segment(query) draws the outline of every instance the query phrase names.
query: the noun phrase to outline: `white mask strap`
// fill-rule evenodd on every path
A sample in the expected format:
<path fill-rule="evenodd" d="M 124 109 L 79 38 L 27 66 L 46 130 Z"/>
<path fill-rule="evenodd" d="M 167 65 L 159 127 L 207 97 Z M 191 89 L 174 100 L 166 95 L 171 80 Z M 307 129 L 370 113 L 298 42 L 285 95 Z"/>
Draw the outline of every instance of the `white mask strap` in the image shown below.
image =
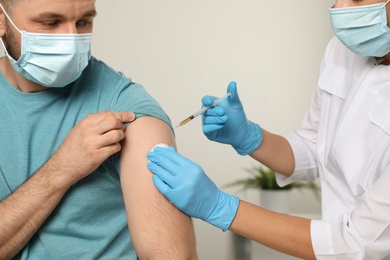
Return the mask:
<path fill-rule="evenodd" d="M 10 22 L 19 33 L 21 33 L 21 32 L 13 22 L 5 10 L 1 3 L 0 2 L 0 6 L 6 16 Z"/>
<path fill-rule="evenodd" d="M 6 54 L 8 55 L 8 53 L 4 43 L 1 37 L 0 36 L 0 41 L 3 47 Z"/>

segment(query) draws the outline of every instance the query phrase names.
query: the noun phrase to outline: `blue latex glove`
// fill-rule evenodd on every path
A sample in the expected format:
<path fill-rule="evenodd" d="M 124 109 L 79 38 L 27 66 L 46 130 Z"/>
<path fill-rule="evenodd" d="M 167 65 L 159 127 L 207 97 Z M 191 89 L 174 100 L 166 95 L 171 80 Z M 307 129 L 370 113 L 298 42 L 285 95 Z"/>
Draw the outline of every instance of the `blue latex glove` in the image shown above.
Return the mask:
<path fill-rule="evenodd" d="M 203 132 L 209 140 L 215 141 L 221 143 L 229 144 L 241 155 L 246 155 L 250 154 L 260 146 L 262 142 L 262 130 L 260 126 L 248 120 L 246 116 L 241 102 L 238 95 L 236 84 L 235 82 L 231 82 L 228 86 L 227 92 L 231 94 L 228 99 L 222 101 L 202 114 L 202 126 Z M 205 96 L 202 100 L 203 106 L 211 106 L 216 97 Z"/>
<path fill-rule="evenodd" d="M 225 231 L 228 229 L 235 216 L 238 209 L 239 201 L 238 197 L 222 192 L 204 172 L 201 167 L 188 159 L 177 153 L 173 147 L 165 148 L 157 147 L 147 155 L 149 160 L 148 167 L 150 171 L 154 173 L 153 177 L 153 181 L 158 190 L 164 195 L 178 208 L 189 216 L 201 219 Z"/>

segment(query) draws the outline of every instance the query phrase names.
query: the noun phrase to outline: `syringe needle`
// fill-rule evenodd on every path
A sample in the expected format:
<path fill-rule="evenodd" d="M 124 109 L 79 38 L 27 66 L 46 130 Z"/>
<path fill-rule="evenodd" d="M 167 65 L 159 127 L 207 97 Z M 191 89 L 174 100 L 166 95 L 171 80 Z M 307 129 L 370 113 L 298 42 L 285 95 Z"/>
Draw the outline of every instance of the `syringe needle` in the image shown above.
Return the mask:
<path fill-rule="evenodd" d="M 178 127 L 183 126 L 201 114 L 210 108 L 215 106 L 221 101 L 230 96 L 230 93 L 227 93 L 226 95 L 218 99 L 214 100 L 213 104 L 210 106 L 206 106 L 201 109 L 188 117 L 179 123 L 175 128 L 176 129 Z"/>

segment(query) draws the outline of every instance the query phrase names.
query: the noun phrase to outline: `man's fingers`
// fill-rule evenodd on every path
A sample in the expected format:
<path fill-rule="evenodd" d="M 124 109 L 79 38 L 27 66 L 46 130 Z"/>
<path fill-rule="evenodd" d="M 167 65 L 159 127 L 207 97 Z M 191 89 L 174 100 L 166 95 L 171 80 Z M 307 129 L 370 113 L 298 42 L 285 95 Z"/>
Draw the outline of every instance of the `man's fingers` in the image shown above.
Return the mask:
<path fill-rule="evenodd" d="M 123 123 L 126 123 L 134 121 L 136 118 L 135 114 L 131 112 L 113 112 L 113 113 L 115 117 L 116 118 Z"/>
<path fill-rule="evenodd" d="M 105 160 L 110 156 L 120 151 L 121 149 L 121 145 L 118 143 L 113 143 L 113 144 L 105 146 L 100 148 L 98 152 L 100 160 L 103 162 Z"/>
<path fill-rule="evenodd" d="M 108 146 L 113 144 L 118 143 L 125 137 L 125 134 L 123 130 L 115 129 L 107 132 L 102 135 L 100 139 L 99 137 L 100 142 L 98 144 L 99 148 L 100 147 Z"/>
<path fill-rule="evenodd" d="M 95 126 L 98 134 L 103 134 L 112 130 L 118 129 L 124 131 L 126 128 L 124 124 L 125 123 L 131 122 L 135 120 L 135 114 L 131 112 L 119 112 L 103 111 L 88 117 L 92 120 L 91 123 L 91 127 Z"/>

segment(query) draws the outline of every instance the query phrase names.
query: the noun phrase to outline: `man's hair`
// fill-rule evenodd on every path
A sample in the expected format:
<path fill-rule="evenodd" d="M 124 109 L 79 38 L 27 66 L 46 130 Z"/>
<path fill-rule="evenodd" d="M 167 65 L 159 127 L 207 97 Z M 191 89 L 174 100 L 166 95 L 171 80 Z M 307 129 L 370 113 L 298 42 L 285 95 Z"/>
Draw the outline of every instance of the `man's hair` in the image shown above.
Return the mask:
<path fill-rule="evenodd" d="M 0 0 L 0 2 L 6 11 L 10 14 L 12 13 L 14 8 L 21 0 Z"/>

